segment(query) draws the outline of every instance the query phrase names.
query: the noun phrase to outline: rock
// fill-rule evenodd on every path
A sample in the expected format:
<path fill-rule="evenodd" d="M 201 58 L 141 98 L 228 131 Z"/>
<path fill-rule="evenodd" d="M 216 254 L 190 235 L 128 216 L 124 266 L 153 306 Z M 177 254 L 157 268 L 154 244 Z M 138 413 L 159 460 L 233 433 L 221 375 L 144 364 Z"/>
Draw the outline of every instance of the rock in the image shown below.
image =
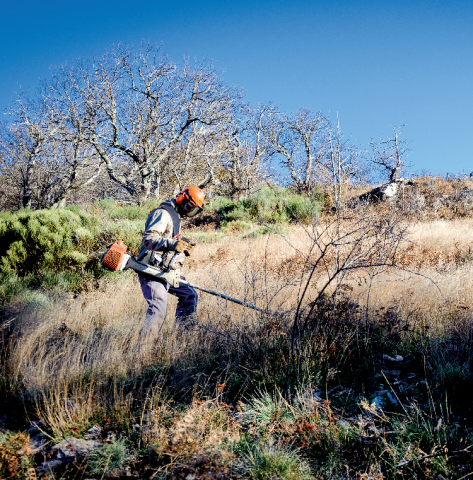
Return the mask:
<path fill-rule="evenodd" d="M 404 358 L 403 357 L 399 355 L 395 355 L 394 357 L 388 356 L 390 355 L 383 354 L 383 360 L 385 360 L 393 362 L 400 362 L 404 360 Z"/>
<path fill-rule="evenodd" d="M 32 454 L 34 454 L 45 451 L 46 446 L 50 443 L 45 438 L 40 435 L 37 435 L 33 437 L 30 437 L 29 442 L 29 448 Z"/>
<path fill-rule="evenodd" d="M 380 201 L 393 200 L 397 197 L 400 188 L 408 186 L 412 186 L 415 184 L 412 180 L 400 178 L 392 182 L 387 183 L 375 188 L 370 191 L 365 193 L 354 199 L 349 202 L 349 206 L 353 207 L 360 203 L 375 203 Z"/>
<path fill-rule="evenodd" d="M 84 439 L 87 440 L 94 440 L 98 438 L 101 434 L 102 430 L 102 427 L 95 425 L 89 429 L 84 436 Z"/>
<path fill-rule="evenodd" d="M 396 397 L 393 393 L 388 391 L 386 394 L 389 400 L 392 404 L 398 404 L 398 401 Z"/>
<path fill-rule="evenodd" d="M 468 202 L 466 203 L 471 203 L 469 202 L 473 201 L 473 190 L 467 189 L 466 189 L 458 192 L 457 195 L 458 200 Z"/>
<path fill-rule="evenodd" d="M 39 476 L 43 474 L 51 472 L 57 467 L 73 461 L 73 458 L 65 458 L 63 459 L 55 459 L 44 462 L 43 464 L 37 467 L 36 468 L 36 474 Z"/>
<path fill-rule="evenodd" d="M 426 204 L 424 196 L 418 193 L 417 193 L 412 196 L 412 198 L 407 202 L 406 207 L 406 209 L 410 211 L 417 212 L 422 212 L 425 208 Z"/>
<path fill-rule="evenodd" d="M 375 396 L 373 400 L 373 402 L 376 406 L 378 408 L 382 408 L 385 404 L 385 399 L 387 398 L 391 404 L 398 404 L 398 401 L 395 395 L 389 390 L 380 390 L 375 392 Z"/>
<path fill-rule="evenodd" d="M 384 405 L 384 401 L 382 397 L 378 396 L 375 396 L 372 401 L 371 407 L 372 406 L 373 406 L 377 409 L 382 409 Z"/>
<path fill-rule="evenodd" d="M 116 433 L 112 432 L 113 431 L 108 431 L 105 440 L 105 442 L 111 443 L 110 442 L 114 443 L 116 440 Z"/>
<path fill-rule="evenodd" d="M 75 458 L 82 457 L 91 453 L 99 447 L 99 442 L 93 440 L 89 440 L 79 439 L 74 437 L 70 437 L 65 440 L 54 446 L 50 451 L 55 455 L 57 459 L 68 458 Z"/>
<path fill-rule="evenodd" d="M 45 428 L 45 424 L 42 421 L 39 420 L 31 422 L 28 432 L 33 433 L 40 432 Z"/>
<path fill-rule="evenodd" d="M 67 399 L 66 403 L 68 408 L 72 409 L 76 409 L 76 410 L 80 409 L 80 405 L 78 403 L 71 399 Z"/>

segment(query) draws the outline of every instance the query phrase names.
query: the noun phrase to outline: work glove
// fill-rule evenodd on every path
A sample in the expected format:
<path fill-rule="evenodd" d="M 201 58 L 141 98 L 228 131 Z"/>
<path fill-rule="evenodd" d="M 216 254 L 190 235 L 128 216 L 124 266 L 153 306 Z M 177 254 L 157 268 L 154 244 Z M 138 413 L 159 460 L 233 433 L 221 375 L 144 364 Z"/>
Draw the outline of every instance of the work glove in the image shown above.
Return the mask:
<path fill-rule="evenodd" d="M 185 253 L 186 256 L 190 256 L 192 250 L 196 244 L 195 242 L 189 241 L 189 242 L 179 239 L 181 240 L 178 240 L 175 246 L 175 251 L 179 253 Z"/>

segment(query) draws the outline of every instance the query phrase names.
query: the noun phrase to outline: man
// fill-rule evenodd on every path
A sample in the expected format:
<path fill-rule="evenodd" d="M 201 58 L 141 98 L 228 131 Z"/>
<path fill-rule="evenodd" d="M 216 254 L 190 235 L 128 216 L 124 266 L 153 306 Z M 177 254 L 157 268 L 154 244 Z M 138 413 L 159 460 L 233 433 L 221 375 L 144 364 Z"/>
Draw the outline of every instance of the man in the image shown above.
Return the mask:
<path fill-rule="evenodd" d="M 183 189 L 176 198 L 164 202 L 150 213 L 147 219 L 138 260 L 150 265 L 154 265 L 154 253 L 161 255 L 168 251 L 173 251 L 190 255 L 195 243 L 180 239 L 180 217 L 192 217 L 204 211 L 205 194 L 198 186 L 190 186 Z M 198 296 L 194 289 L 186 285 L 181 285 L 177 288 L 171 287 L 164 281 L 159 281 L 153 278 L 139 275 L 139 280 L 143 294 L 149 306 L 140 334 L 140 349 L 149 350 L 153 342 L 157 339 L 165 320 L 168 300 L 167 296 L 168 292 L 178 297 L 178 304 L 176 310 L 175 324 L 181 329 L 188 329 L 194 322 Z"/>

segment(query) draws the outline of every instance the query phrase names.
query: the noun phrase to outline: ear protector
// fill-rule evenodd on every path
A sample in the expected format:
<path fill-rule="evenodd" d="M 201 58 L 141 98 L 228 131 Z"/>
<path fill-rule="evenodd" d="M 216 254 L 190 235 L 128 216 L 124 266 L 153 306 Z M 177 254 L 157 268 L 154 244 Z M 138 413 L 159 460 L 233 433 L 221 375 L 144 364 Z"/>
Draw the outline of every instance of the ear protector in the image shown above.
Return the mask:
<path fill-rule="evenodd" d="M 178 205 L 182 205 L 184 202 L 189 200 L 190 199 L 191 199 L 188 193 L 188 189 L 183 189 L 176 198 L 176 202 Z"/>

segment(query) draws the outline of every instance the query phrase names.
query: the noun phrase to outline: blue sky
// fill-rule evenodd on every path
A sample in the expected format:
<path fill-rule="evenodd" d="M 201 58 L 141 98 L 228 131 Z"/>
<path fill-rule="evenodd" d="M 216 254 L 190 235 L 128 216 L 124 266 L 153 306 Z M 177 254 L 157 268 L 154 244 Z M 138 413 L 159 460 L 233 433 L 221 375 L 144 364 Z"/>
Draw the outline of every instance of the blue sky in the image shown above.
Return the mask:
<path fill-rule="evenodd" d="M 211 58 L 224 73 L 227 82 L 242 87 L 249 103 L 272 102 L 288 113 L 306 106 L 334 118 L 338 112 L 343 133 L 360 147 L 390 134 L 393 126 L 404 124 L 404 138 L 410 141 L 412 170 L 418 172 L 425 169 L 434 173 L 473 172 L 473 2 L 469 0 L 438 1 L 434 0 L 320 1 L 242 0 L 238 2 L 147 0 L 136 2 L 117 0 L 71 2 L 2 0 L 0 36 L 0 112 L 4 110 L 20 86 L 34 93 L 40 78 L 48 78 L 50 66 L 70 62 L 76 58 L 102 54 L 108 44 L 121 43 L 138 46 L 142 41 L 162 42 L 164 49 L 174 61 L 184 57 Z"/>

